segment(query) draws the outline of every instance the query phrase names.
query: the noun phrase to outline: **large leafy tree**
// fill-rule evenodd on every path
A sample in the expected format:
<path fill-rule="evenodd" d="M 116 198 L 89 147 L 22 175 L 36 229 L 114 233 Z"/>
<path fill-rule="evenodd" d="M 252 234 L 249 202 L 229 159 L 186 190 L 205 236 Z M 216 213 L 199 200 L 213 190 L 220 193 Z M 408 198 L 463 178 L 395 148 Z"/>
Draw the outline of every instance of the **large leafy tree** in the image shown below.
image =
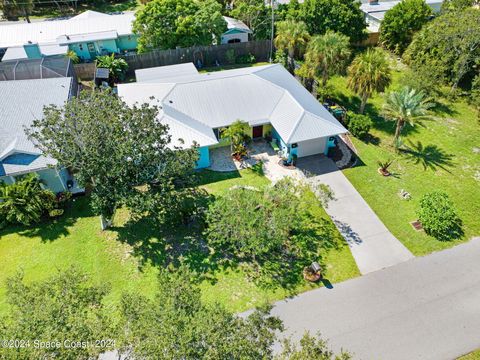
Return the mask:
<path fill-rule="evenodd" d="M 34 0 L 0 0 L 0 9 L 3 13 L 3 16 L 8 19 L 23 16 L 28 23 L 30 23 L 30 15 L 34 7 Z"/>
<path fill-rule="evenodd" d="M 274 331 L 282 329 L 281 320 L 268 316 L 268 309 L 263 309 L 255 312 L 247 318 L 242 318 L 232 314 L 219 305 L 208 306 L 202 303 L 200 289 L 193 284 L 193 275 L 186 267 L 182 266 L 175 272 L 161 271 L 159 278 L 159 291 L 155 299 L 151 300 L 132 294 L 123 296 L 121 309 L 122 349 L 121 353 L 130 353 L 133 358 L 154 359 L 268 359 L 272 357 L 272 346 L 276 337 Z"/>
<path fill-rule="evenodd" d="M 454 88 L 461 84 L 469 87 L 473 78 L 477 72 L 477 68 L 480 61 L 480 9 L 468 8 L 463 10 L 448 12 L 434 19 L 415 34 L 412 42 L 404 54 L 404 58 L 416 74 L 429 73 L 429 77 L 435 79 L 436 86 L 447 84 Z"/>
<path fill-rule="evenodd" d="M 305 23 L 291 20 L 286 20 L 277 23 L 277 34 L 275 38 L 275 45 L 278 51 L 283 51 L 288 53 L 288 69 L 290 73 L 294 74 L 295 64 L 295 58 L 298 58 L 304 51 L 310 37 Z"/>
<path fill-rule="evenodd" d="M 467 9 L 477 5 L 478 6 L 480 1 L 476 0 L 445 0 L 442 4 L 441 10 L 442 12 L 455 11 Z"/>
<path fill-rule="evenodd" d="M 56 206 L 56 198 L 54 193 L 49 190 L 42 189 L 40 180 L 35 175 L 29 175 L 22 179 L 8 185 L 0 181 L 0 228 L 3 222 L 10 223 L 28 225 L 39 222 L 43 216 L 49 213 Z"/>
<path fill-rule="evenodd" d="M 400 2 L 391 9 L 387 11 L 381 24 L 380 33 L 380 42 L 388 49 L 394 51 L 399 54 L 403 53 L 412 40 L 414 33 L 421 29 L 424 24 L 427 23 L 432 14 L 432 10 L 425 2 L 425 0 L 406 0 Z"/>
<path fill-rule="evenodd" d="M 346 64 L 351 54 L 349 38 L 342 34 L 328 31 L 323 35 L 319 35 L 312 37 L 308 45 L 305 57 L 307 65 L 314 67 L 314 72 L 321 80 L 321 85 L 325 87 L 330 77 L 335 74 L 345 70 Z"/>
<path fill-rule="evenodd" d="M 23 279 L 21 272 L 7 281 L 6 299 L 9 305 L 9 310 L 5 316 L 0 319 L 0 333 L 3 339 L 21 339 L 29 342 L 28 347 L 25 342 L 23 347 L 0 347 L 0 358 L 9 359 L 91 359 L 108 350 L 114 350 L 114 343 L 104 343 L 105 347 L 96 345 L 95 340 L 106 339 L 111 339 L 114 334 L 107 319 L 103 300 L 109 289 L 105 286 L 91 286 L 86 275 L 73 268 L 64 272 L 56 274 L 45 280 L 27 285 Z M 81 346 L 71 347 L 73 341 L 90 341 L 89 346 Z M 34 344 L 34 340 L 48 341 L 50 346 L 39 347 Z"/>
<path fill-rule="evenodd" d="M 309 33 L 313 35 L 319 34 L 323 34 L 328 30 L 341 33 L 349 37 L 352 42 L 357 42 L 363 40 L 366 36 L 366 23 L 364 19 L 364 15 L 360 9 L 360 2 L 353 0 L 305 0 L 301 7 L 300 14 L 300 19 L 306 23 Z"/>
<path fill-rule="evenodd" d="M 238 0 L 233 2 L 233 9 L 229 11 L 229 16 L 242 21 L 252 30 L 252 39 L 256 40 L 265 39 L 270 39 L 271 35 L 271 12 L 265 1 L 261 0 Z"/>
<path fill-rule="evenodd" d="M 218 255 L 237 262 L 242 262 L 251 272 L 253 278 L 268 282 L 275 277 L 275 286 L 281 284 L 287 271 L 298 271 L 298 267 L 309 263 L 315 259 L 319 259 L 323 241 L 328 241 L 330 232 L 312 216 L 310 209 L 316 201 L 305 184 L 297 183 L 290 179 L 282 179 L 273 186 L 265 188 L 234 188 L 211 204 L 207 212 L 206 221 L 207 227 L 205 233 L 208 243 Z M 325 188 L 318 187 L 318 197 L 327 199 Z"/>
<path fill-rule="evenodd" d="M 167 126 L 157 120 L 158 109 L 146 104 L 129 107 L 119 98 L 109 91 L 96 90 L 92 92 L 82 92 L 62 107 L 55 106 L 45 107 L 43 118 L 35 120 L 31 128 L 27 131 L 30 137 L 46 155 L 56 159 L 61 165 L 72 169 L 79 183 L 91 189 L 91 202 L 94 212 L 102 216 L 102 228 L 107 227 L 117 208 L 128 203 L 133 210 L 137 207 L 143 210 L 153 206 L 152 202 L 157 199 L 156 205 L 161 206 L 161 198 L 168 204 L 167 198 L 173 196 L 178 188 L 187 187 L 199 154 L 195 148 L 180 150 L 172 148 Z M 151 193 L 155 193 L 154 197 L 146 196 Z"/>
<path fill-rule="evenodd" d="M 222 16 L 222 6 L 216 0 L 153 0 L 148 3 L 136 13 L 136 17 L 133 27 L 133 31 L 139 35 L 138 46 L 139 52 L 144 52 L 154 48 L 165 49 L 172 49 L 176 47 L 187 47 L 197 45 L 211 45 L 214 40 L 219 43 L 221 34 L 226 31 L 226 23 Z"/>
<path fill-rule="evenodd" d="M 401 143 L 399 141 L 402 130 L 407 123 L 413 126 L 417 123 L 428 118 L 428 111 L 432 105 L 421 91 L 417 91 L 408 87 L 404 87 L 397 91 L 393 91 L 387 94 L 385 103 L 383 107 L 383 113 L 386 120 L 395 121 L 396 125 L 394 137 L 394 144 L 397 149 Z"/>
<path fill-rule="evenodd" d="M 390 84 L 391 78 L 391 69 L 387 57 L 383 51 L 375 48 L 376 49 L 370 49 L 356 56 L 348 69 L 348 80 L 347 84 L 350 89 L 360 96 L 361 100 L 359 111 L 360 113 L 364 112 L 367 101 L 374 92 L 382 92 Z"/>

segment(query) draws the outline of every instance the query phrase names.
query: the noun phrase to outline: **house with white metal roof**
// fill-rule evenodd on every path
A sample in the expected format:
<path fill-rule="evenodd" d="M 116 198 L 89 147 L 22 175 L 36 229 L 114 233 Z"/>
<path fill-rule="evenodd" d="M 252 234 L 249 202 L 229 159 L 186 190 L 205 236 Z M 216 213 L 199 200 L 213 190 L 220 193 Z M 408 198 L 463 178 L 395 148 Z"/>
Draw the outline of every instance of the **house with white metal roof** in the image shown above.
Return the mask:
<path fill-rule="evenodd" d="M 333 141 L 334 136 L 348 132 L 284 67 L 278 64 L 229 70 L 210 73 L 198 73 L 192 65 L 182 64 L 149 69 L 137 70 L 137 82 L 118 85 L 118 93 L 127 104 L 148 103 L 157 105 L 160 110 L 158 117 L 159 121 L 168 124 L 174 146 L 191 146 L 195 141 L 200 147 L 200 159 L 197 167 L 206 167 L 210 165 L 209 148 L 228 144 L 221 137 L 221 130 L 227 127 L 237 120 L 243 120 L 250 124 L 252 138 L 261 138 L 269 134 L 277 140 L 285 155 L 295 154 L 301 157 L 327 152 Z"/>
<path fill-rule="evenodd" d="M 34 120 L 43 116 L 43 110 L 45 106 L 52 105 L 62 106 L 74 94 L 73 79 L 69 77 L 54 78 L 26 80 L 0 81 L 0 180 L 8 184 L 15 182 L 16 178 L 31 173 L 36 173 L 46 187 L 56 192 L 81 190 L 76 187 L 74 179 L 66 169 L 55 169 L 56 160 L 43 156 L 41 151 L 29 140 L 24 129 L 30 127 Z"/>
<path fill-rule="evenodd" d="M 252 32 L 246 24 L 240 20 L 225 16 L 223 17 L 227 24 L 227 30 L 221 37 L 221 44 L 233 43 L 242 42 L 249 42 L 249 36 Z"/>
<path fill-rule="evenodd" d="M 91 11 L 87 11 L 81 14 L 66 20 L 57 20 L 28 23 L 9 24 L 0 26 L 0 48 L 8 49 L 2 61 L 29 58 L 37 58 L 54 54 L 66 54 L 67 50 L 72 50 L 83 60 L 95 59 L 98 55 L 122 52 L 137 49 L 137 37 L 132 30 L 132 24 L 135 17 L 134 13 L 128 13 L 112 15 Z"/>
<path fill-rule="evenodd" d="M 367 23 L 367 28 L 369 32 L 376 33 L 380 32 L 380 26 L 382 22 L 387 11 L 391 9 L 396 5 L 402 1 L 397 0 L 388 1 L 369 0 L 368 2 L 362 4 L 360 7 L 365 16 L 365 19 Z M 426 0 L 426 4 L 431 7 L 434 13 L 438 13 L 440 11 L 443 0 Z"/>
<path fill-rule="evenodd" d="M 17 60 L 29 58 L 39 58 L 54 55 L 65 55 L 68 50 L 72 50 L 83 60 L 93 60 L 98 56 L 113 53 L 121 53 L 136 50 L 138 43 L 138 37 L 132 30 L 135 13 L 113 14 L 107 14 L 88 10 L 70 19 L 11 24 L 0 26 L 0 49 L 5 49 L 5 54 L 1 61 Z M 243 22 L 229 17 L 224 17 L 228 30 L 222 36 L 222 43 L 241 42 L 246 42 L 251 31 Z"/>

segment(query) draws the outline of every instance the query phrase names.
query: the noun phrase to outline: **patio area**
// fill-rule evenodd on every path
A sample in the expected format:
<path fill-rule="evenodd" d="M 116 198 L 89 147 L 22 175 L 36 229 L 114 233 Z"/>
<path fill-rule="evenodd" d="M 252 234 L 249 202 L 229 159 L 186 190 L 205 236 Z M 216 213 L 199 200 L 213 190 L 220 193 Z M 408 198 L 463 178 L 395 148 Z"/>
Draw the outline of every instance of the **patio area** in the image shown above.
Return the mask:
<path fill-rule="evenodd" d="M 281 159 L 268 143 L 264 140 L 255 140 L 249 145 L 248 152 L 248 158 L 240 162 L 234 161 L 229 153 L 231 153 L 230 146 L 220 147 L 221 148 L 210 149 L 210 159 L 211 163 L 210 170 L 223 172 L 236 171 L 251 167 L 261 161 L 264 174 L 270 181 L 275 182 L 286 176 L 290 176 L 296 178 L 302 178 L 302 173 L 297 169 L 289 169 L 282 166 L 279 163 Z"/>

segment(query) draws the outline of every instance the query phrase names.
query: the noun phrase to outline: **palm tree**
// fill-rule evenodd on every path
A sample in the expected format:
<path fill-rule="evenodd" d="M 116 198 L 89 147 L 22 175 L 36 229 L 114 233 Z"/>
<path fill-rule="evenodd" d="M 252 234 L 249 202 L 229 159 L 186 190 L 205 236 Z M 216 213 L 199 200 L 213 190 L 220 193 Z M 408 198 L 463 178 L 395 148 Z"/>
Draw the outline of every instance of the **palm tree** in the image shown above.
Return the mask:
<path fill-rule="evenodd" d="M 236 121 L 232 123 L 229 127 L 222 129 L 222 137 L 230 138 L 231 144 L 231 149 L 232 153 L 237 153 L 245 151 L 244 143 L 250 140 L 248 133 L 250 131 L 250 127 L 248 123 L 244 121 L 240 120 L 236 120 Z"/>
<path fill-rule="evenodd" d="M 334 74 L 345 70 L 346 62 L 350 57 L 351 54 L 349 37 L 342 34 L 331 31 L 327 31 L 324 35 L 313 36 L 308 45 L 305 57 L 305 62 L 312 66 L 317 76 L 322 78 L 322 86 L 326 86 L 329 77 Z"/>
<path fill-rule="evenodd" d="M 396 121 L 396 126 L 394 138 L 394 145 L 397 150 L 400 144 L 399 140 L 402 129 L 408 123 L 413 126 L 428 117 L 428 111 L 432 106 L 433 104 L 429 102 L 422 91 L 417 91 L 407 86 L 400 89 L 400 90 L 391 92 L 386 96 L 386 100 L 383 109 L 383 115 L 386 120 Z"/>
<path fill-rule="evenodd" d="M 124 59 L 120 58 L 116 58 L 114 52 L 110 55 L 97 56 L 96 61 L 96 67 L 101 68 L 108 68 L 110 75 L 110 80 L 109 78 L 110 85 L 112 85 L 121 78 L 128 67 L 128 63 Z"/>
<path fill-rule="evenodd" d="M 283 51 L 287 51 L 288 55 L 288 69 L 291 74 L 294 74 L 295 64 L 294 58 L 305 49 L 307 43 L 310 37 L 305 23 L 300 21 L 287 20 L 285 21 L 281 21 L 277 23 L 277 35 L 275 38 L 275 45 L 278 50 Z"/>
<path fill-rule="evenodd" d="M 348 69 L 348 87 L 361 97 L 361 102 L 359 112 L 363 114 L 368 98 L 375 92 L 382 92 L 390 84 L 391 78 L 391 70 L 387 59 L 384 52 L 380 49 L 377 48 L 373 49 L 369 49 L 356 57 Z"/>

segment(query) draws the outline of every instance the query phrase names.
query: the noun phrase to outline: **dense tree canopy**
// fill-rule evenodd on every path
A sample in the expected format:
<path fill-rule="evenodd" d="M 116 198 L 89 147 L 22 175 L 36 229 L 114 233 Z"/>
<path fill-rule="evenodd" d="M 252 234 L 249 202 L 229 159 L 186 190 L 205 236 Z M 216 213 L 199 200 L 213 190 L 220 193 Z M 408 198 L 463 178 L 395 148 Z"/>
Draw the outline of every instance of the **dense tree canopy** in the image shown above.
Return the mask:
<path fill-rule="evenodd" d="M 159 292 L 153 301 L 134 294 L 123 295 L 121 310 L 122 318 L 120 328 L 125 330 L 123 343 L 125 351 L 131 351 L 135 358 L 153 359 L 267 359 L 272 357 L 271 347 L 275 339 L 274 330 L 283 329 L 279 319 L 268 316 L 268 308 L 256 312 L 244 319 L 235 316 L 219 305 L 208 306 L 202 303 L 200 289 L 192 284 L 192 273 L 182 265 L 176 272 L 161 271 L 159 278 Z"/>
<path fill-rule="evenodd" d="M 421 29 L 414 37 L 404 56 L 405 61 L 409 64 L 416 75 L 420 76 L 426 72 L 429 79 L 434 79 L 436 85 L 446 84 L 456 87 L 464 84 L 467 88 L 478 71 L 477 67 L 480 62 L 480 9 L 469 8 L 464 10 L 446 13 L 436 18 Z"/>
<path fill-rule="evenodd" d="M 442 12 L 452 11 L 456 11 L 465 9 L 470 8 L 476 5 L 480 5 L 478 0 L 445 0 L 442 4 L 441 8 Z"/>
<path fill-rule="evenodd" d="M 380 33 L 380 42 L 388 49 L 394 51 L 399 54 L 402 54 L 410 43 L 413 37 L 414 33 L 421 29 L 423 25 L 427 22 L 432 13 L 432 9 L 425 3 L 425 0 L 405 0 L 400 2 L 391 9 L 387 11 L 381 24 Z"/>
<path fill-rule="evenodd" d="M 277 339 L 277 332 L 283 330 L 282 320 L 269 315 L 269 307 L 260 308 L 245 317 L 232 314 L 219 304 L 206 305 L 202 300 L 199 287 L 195 283 L 197 275 L 182 265 L 176 269 L 160 269 L 157 292 L 153 299 L 132 293 L 124 293 L 118 306 L 105 306 L 106 297 L 111 295 L 108 284 L 101 286 L 93 285 L 89 277 L 73 268 L 55 274 L 46 280 L 25 284 L 21 273 L 11 278 L 7 281 L 7 300 L 10 306 L 8 314 L 0 318 L 0 333 L 3 339 L 22 340 L 23 342 L 2 343 L 0 350 L 0 359 L 50 359 L 81 360 L 96 359 L 98 355 L 107 351 L 117 351 L 122 359 L 206 359 L 255 360 L 259 359 L 298 360 L 302 359 L 349 360 L 348 354 L 342 352 L 338 358 L 328 349 L 325 340 L 305 334 L 299 345 L 287 340 L 284 344 L 284 349 L 278 357 L 274 356 L 272 346 Z M 42 346 L 35 341 L 42 341 Z"/>
<path fill-rule="evenodd" d="M 136 18 L 133 27 L 133 31 L 139 35 L 138 48 L 139 52 L 144 52 L 154 48 L 165 49 L 172 49 L 176 47 L 187 47 L 197 45 L 210 45 L 215 39 L 219 44 L 221 34 L 226 31 L 226 23 L 222 16 L 222 8 L 221 4 L 214 0 L 153 0 L 147 4 L 136 13 Z"/>
<path fill-rule="evenodd" d="M 305 0 L 300 9 L 300 19 L 306 23 L 310 35 L 323 34 L 328 30 L 344 34 L 349 37 L 352 42 L 356 42 L 360 41 L 366 37 L 366 23 L 364 19 L 364 15 L 360 9 L 360 2 L 353 0 Z"/>
<path fill-rule="evenodd" d="M 147 199 L 149 207 L 154 199 L 159 199 L 157 205 L 162 203 L 166 204 L 176 189 L 187 187 L 198 157 L 197 149 L 180 150 L 172 149 L 167 126 L 157 121 L 158 108 L 146 104 L 129 107 L 119 98 L 109 91 L 96 90 L 92 92 L 84 92 L 61 107 L 55 106 L 45 107 L 43 118 L 34 121 L 32 127 L 28 132 L 31 138 L 47 156 L 54 158 L 62 165 L 72 170 L 80 184 L 92 188 L 91 203 L 94 211 L 106 219 L 111 219 L 116 208 L 125 204 L 145 210 Z M 157 197 L 142 194 L 162 194 Z M 142 185 L 147 185 L 146 189 L 138 189 Z"/>
<path fill-rule="evenodd" d="M 240 187 L 230 189 L 227 194 L 218 198 L 211 204 L 206 217 L 207 228 L 205 233 L 208 243 L 215 251 L 217 255 L 243 263 L 251 270 L 252 276 L 262 281 L 270 281 L 273 276 L 277 287 L 281 282 L 282 275 L 289 269 L 308 265 L 312 261 L 318 261 L 322 247 L 332 241 L 330 229 L 320 220 L 312 215 L 311 209 L 318 205 L 318 201 L 305 184 L 297 183 L 290 179 L 283 179 L 271 187 L 261 188 Z M 327 201 L 330 197 L 329 189 L 318 186 L 317 196 Z"/>
<path fill-rule="evenodd" d="M 88 280 L 85 275 L 72 268 L 65 272 L 57 274 L 46 280 L 28 285 L 25 284 L 21 273 L 8 280 L 6 294 L 10 309 L 6 316 L 0 319 L 0 333 L 3 339 L 21 339 L 29 342 L 29 346 L 19 347 L 0 347 L 0 359 L 51 359 L 55 358 L 68 360 L 81 359 L 89 359 L 96 356 L 105 351 L 115 349 L 115 344 L 111 342 L 96 347 L 95 340 L 105 339 L 112 339 L 114 335 L 104 312 L 103 300 L 109 289 L 107 286 L 93 286 L 88 284 Z M 41 347 L 34 344 L 34 340 L 48 341 L 50 345 Z M 87 347 L 75 346 L 74 341 L 91 342 Z"/>
<path fill-rule="evenodd" d="M 238 0 L 233 2 L 233 9 L 229 12 L 229 16 L 242 21 L 252 30 L 252 40 L 269 39 L 271 36 L 271 15 L 270 8 L 266 5 L 264 0 Z"/>

